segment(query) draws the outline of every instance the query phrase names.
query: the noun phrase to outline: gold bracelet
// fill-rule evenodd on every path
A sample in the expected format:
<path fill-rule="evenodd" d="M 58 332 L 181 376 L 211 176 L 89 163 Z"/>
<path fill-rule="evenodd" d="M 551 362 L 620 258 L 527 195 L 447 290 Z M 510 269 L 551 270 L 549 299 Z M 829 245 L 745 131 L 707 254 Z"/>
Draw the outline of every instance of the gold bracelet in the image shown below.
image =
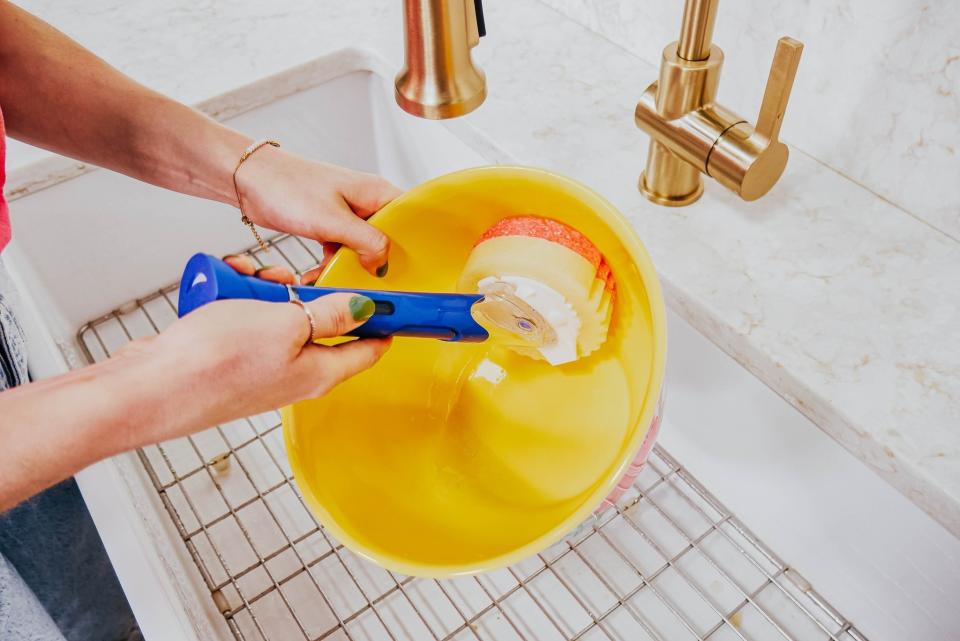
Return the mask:
<path fill-rule="evenodd" d="M 241 155 L 233 173 L 233 182 L 241 215 L 241 221 L 250 228 L 256 240 L 261 248 L 266 251 L 267 247 L 261 236 L 257 230 L 254 224 L 245 213 L 237 181 L 237 173 L 244 162 L 258 150 L 267 145 L 279 148 L 281 144 L 272 140 L 261 140 L 253 143 L 245 149 Z"/>

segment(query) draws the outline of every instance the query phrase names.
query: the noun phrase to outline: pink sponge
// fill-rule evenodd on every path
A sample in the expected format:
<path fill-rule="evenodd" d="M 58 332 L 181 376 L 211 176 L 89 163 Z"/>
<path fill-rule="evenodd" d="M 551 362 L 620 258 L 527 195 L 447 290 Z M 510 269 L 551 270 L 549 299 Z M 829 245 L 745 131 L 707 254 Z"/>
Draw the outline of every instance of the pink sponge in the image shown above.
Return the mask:
<path fill-rule="evenodd" d="M 565 224 L 555 220 L 532 216 L 518 216 L 503 219 L 486 231 L 480 238 L 477 244 L 494 237 L 509 236 L 521 236 L 538 237 L 564 246 L 578 253 L 590 262 L 596 269 L 602 261 L 602 256 L 598 248 L 585 236 L 575 229 Z"/>

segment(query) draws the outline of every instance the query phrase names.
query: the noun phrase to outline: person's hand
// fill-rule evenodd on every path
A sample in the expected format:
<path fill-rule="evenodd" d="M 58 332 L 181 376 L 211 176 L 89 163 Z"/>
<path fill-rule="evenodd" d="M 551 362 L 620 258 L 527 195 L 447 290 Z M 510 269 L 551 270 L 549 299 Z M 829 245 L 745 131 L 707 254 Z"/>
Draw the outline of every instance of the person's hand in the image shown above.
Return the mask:
<path fill-rule="evenodd" d="M 364 221 L 401 193 L 399 189 L 380 177 L 302 158 L 267 145 L 245 161 L 237 173 L 237 183 L 244 210 L 253 222 L 263 227 L 313 239 L 323 243 L 324 253 L 322 267 L 342 243 L 356 251 L 363 266 L 372 274 L 384 276 L 388 268 L 389 238 Z M 304 275 L 304 282 L 312 282 L 319 273 L 319 269 Z"/>
<path fill-rule="evenodd" d="M 240 300 L 223 300 L 203 306 L 175 322 L 159 335 L 131 342 L 118 353 L 116 359 L 137 363 L 147 368 L 164 394 L 178 401 L 169 408 L 175 415 L 136 422 L 135 432 L 126 435 L 128 448 L 181 436 L 214 425 L 277 408 L 299 400 L 321 396 L 342 381 L 372 366 L 388 348 L 390 339 L 360 339 L 328 347 L 310 342 L 310 325 L 305 311 L 295 304 Z M 374 302 L 367 297 L 353 294 L 331 294 L 307 303 L 316 321 L 315 339 L 340 336 L 363 324 L 374 312 Z M 234 263 L 251 260 L 234 257 Z M 287 272 L 286 281 L 294 277 Z"/>

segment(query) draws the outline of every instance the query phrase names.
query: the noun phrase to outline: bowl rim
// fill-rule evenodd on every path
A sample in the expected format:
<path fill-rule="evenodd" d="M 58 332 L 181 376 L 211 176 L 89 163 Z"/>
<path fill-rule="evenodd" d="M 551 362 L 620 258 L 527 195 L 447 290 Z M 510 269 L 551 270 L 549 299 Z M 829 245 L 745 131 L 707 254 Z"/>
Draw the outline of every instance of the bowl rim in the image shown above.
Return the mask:
<path fill-rule="evenodd" d="M 415 186 L 398 197 L 367 220 L 372 222 L 396 205 L 423 190 L 473 174 L 512 172 L 519 176 L 532 176 L 563 184 L 591 207 L 617 235 L 635 263 L 646 290 L 653 332 L 651 373 L 642 407 L 635 426 L 646 425 L 646 429 L 636 429 L 630 443 L 620 461 L 578 508 L 535 539 L 508 552 L 469 564 L 445 565 L 412 562 L 370 550 L 342 528 L 313 495 L 308 484 L 299 482 L 303 475 L 292 440 L 293 404 L 281 408 L 284 443 L 293 474 L 303 497 L 314 517 L 352 552 L 388 570 L 409 576 L 428 578 L 447 578 L 476 574 L 510 566 L 542 551 L 557 542 L 584 522 L 593 514 L 628 470 L 651 427 L 661 400 L 665 374 L 667 339 L 666 310 L 659 278 L 646 248 L 624 215 L 607 199 L 591 188 L 576 180 L 549 170 L 521 165 L 489 165 L 463 169 L 438 176 Z M 321 274 L 322 278 L 345 249 L 341 248 Z"/>

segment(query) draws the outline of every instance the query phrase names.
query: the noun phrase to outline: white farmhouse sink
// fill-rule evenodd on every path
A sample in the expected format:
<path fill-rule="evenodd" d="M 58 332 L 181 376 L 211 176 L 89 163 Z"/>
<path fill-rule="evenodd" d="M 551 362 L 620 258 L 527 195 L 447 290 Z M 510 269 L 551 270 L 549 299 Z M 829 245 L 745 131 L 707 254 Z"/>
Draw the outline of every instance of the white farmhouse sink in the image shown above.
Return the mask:
<path fill-rule="evenodd" d="M 187 511 L 182 494 L 195 479 L 205 482 L 207 499 L 242 473 L 257 487 L 240 520 L 254 534 L 273 523 L 295 531 L 306 522 L 283 507 L 277 522 L 264 510 L 277 486 L 260 487 L 259 473 L 286 467 L 276 446 L 275 416 L 251 425 L 265 433 L 250 442 L 279 460 L 239 460 L 225 474 L 203 467 L 205 440 L 195 452 L 183 442 L 139 456 L 131 453 L 94 465 L 77 478 L 147 640 L 167 639 L 386 638 L 572 638 L 584 630 L 583 639 L 790 638 L 952 639 L 960 628 L 960 543 L 684 322 L 671 313 L 668 397 L 661 443 L 674 458 L 659 452 L 639 483 L 645 498 L 575 534 L 576 551 L 562 541 L 541 558 L 489 577 L 438 583 L 409 581 L 382 573 L 316 533 L 287 546 L 252 552 L 267 562 L 244 576 L 273 576 L 280 586 L 244 594 L 251 607 L 234 607 L 246 583 L 202 574 L 183 539 L 187 538 L 203 564 L 217 556 L 200 544 L 208 534 L 180 531 L 168 509 Z M 166 192 L 105 171 L 80 171 L 48 158 L 12 174 L 11 183 L 32 181 L 45 188 L 13 190 L 14 241 L 4 259 L 22 291 L 34 378 L 52 376 L 86 361 L 77 333 L 86 323 L 122 306 L 122 312 L 89 326 L 82 335 L 94 359 L 125 341 L 119 321 L 134 335 L 154 331 L 145 319 L 163 327 L 173 316 L 163 296 L 140 306 L 131 303 L 174 283 L 185 260 L 198 249 L 219 255 L 248 248 L 252 240 L 233 209 Z M 505 159 L 461 122 L 451 125 L 413 119 L 396 108 L 382 62 L 352 49 L 213 100 L 203 107 L 253 136 L 280 139 L 291 152 L 381 174 L 404 187 L 445 172 Z M 690 479 L 690 472 L 790 566 L 770 557 Z M 244 564 L 232 557 L 244 542 L 240 531 L 214 545 L 235 574 Z M 810 601 L 803 577 L 860 631 L 841 629 L 845 622 Z M 309 267 L 308 246 L 287 238 L 280 246 L 296 268 Z M 191 457 L 201 466 L 180 486 L 161 477 Z M 641 548 L 663 560 L 647 567 Z M 758 574 L 759 584 L 747 587 L 743 572 Z M 739 559 L 745 570 L 730 569 L 723 558 Z M 212 599 L 209 582 L 226 586 Z M 282 560 L 301 572 L 277 569 Z M 155 484 L 170 485 L 161 497 Z M 310 556 L 313 544 L 326 550 Z M 219 609 L 235 609 L 226 619 Z"/>

